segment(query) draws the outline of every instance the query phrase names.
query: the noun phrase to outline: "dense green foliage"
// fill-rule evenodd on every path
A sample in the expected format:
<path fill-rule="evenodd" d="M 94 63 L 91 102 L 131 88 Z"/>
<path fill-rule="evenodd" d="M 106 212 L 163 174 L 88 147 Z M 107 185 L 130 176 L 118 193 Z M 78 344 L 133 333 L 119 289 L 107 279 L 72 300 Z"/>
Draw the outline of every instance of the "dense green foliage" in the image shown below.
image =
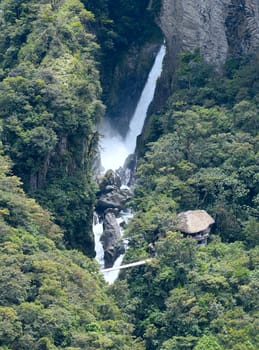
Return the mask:
<path fill-rule="evenodd" d="M 22 1 L 2 0 L 0 8 L 0 21 L 1 25 L 0 42 L 0 65 L 1 69 L 0 98 L 1 109 L 0 118 L 4 120 L 2 138 L 5 150 L 13 160 L 15 173 L 22 178 L 25 189 L 53 212 L 57 223 L 64 228 L 66 241 L 69 247 L 76 247 L 93 256 L 93 242 L 91 230 L 92 209 L 94 200 L 94 185 L 91 179 L 91 168 L 94 145 L 97 141 L 96 132 L 96 124 L 103 114 L 103 106 L 100 100 L 101 90 L 95 60 L 98 49 L 94 36 L 89 29 L 94 21 L 94 15 L 84 7 L 82 3 L 76 0 L 58 1 Z"/>
<path fill-rule="evenodd" d="M 77 350 L 82 349 L 115 349 L 122 350 L 140 349 L 144 348 L 131 337 L 132 326 L 124 320 L 114 302 L 106 293 L 104 283 L 100 277 L 96 263 L 75 250 L 68 251 L 63 249 L 62 234 L 59 228 L 51 222 L 50 214 L 44 210 L 32 199 L 27 198 L 21 188 L 21 183 L 19 179 L 11 174 L 9 161 L 0 154 L 0 292 L 0 349 L 52 350 L 57 349 Z"/>
<path fill-rule="evenodd" d="M 76 250 L 66 250 L 66 248 L 78 248 L 89 255 L 93 256 L 92 213 L 95 197 L 95 185 L 92 179 L 91 167 L 98 136 L 95 128 L 105 109 L 100 99 L 102 91 L 99 78 L 100 58 L 113 60 L 120 48 L 126 50 L 132 41 L 141 39 L 139 34 L 147 25 L 147 17 L 142 17 L 142 11 L 148 3 L 120 2 L 116 8 L 108 1 L 53 0 L 35 1 L 1 0 L 0 5 L 0 162 L 0 322 L 0 350 L 18 349 L 43 350 L 65 349 L 69 350 L 94 349 L 143 350 L 144 345 L 132 336 L 133 328 L 106 292 L 106 286 L 98 271 L 97 264 Z M 134 31 L 121 46 L 129 26 L 134 24 L 133 16 L 138 16 L 138 34 Z M 25 194 L 24 190 L 52 212 L 53 216 Z M 119 11 L 125 12 L 125 17 L 120 18 Z"/>
<path fill-rule="evenodd" d="M 154 24 L 154 16 L 160 9 L 160 0 L 151 1 L 147 0 L 140 1 L 136 0 L 119 0 L 115 1 L 111 0 L 100 0 L 93 2 L 90 0 L 82 0 L 86 7 L 93 12 L 98 23 L 96 30 L 106 61 L 111 60 L 115 58 L 114 54 L 118 56 L 133 43 L 139 44 L 151 39 L 150 36 L 157 34 L 158 29 Z"/>
<path fill-rule="evenodd" d="M 102 79 L 107 89 L 112 79 L 112 72 L 118 58 L 134 43 L 139 45 L 156 33 L 158 29 L 154 25 L 154 12 L 159 2 L 153 1 L 153 7 L 148 9 L 148 1 L 115 1 L 101 0 L 93 2 L 88 0 L 24 1 L 2 0 L 0 6 L 0 101 L 1 107 L 0 118 L 4 120 L 2 138 L 6 153 L 14 160 L 14 172 L 22 178 L 26 191 L 38 199 L 40 203 L 52 211 L 58 224 L 63 227 L 68 247 L 78 248 L 90 256 L 94 255 L 91 228 L 92 211 L 94 200 L 95 188 L 91 175 L 93 151 L 97 142 L 96 125 L 103 115 L 104 107 L 100 100 L 101 92 L 99 73 L 96 61 L 102 62 Z M 97 39 L 101 47 L 97 46 Z"/>
<path fill-rule="evenodd" d="M 183 239 L 180 234 L 167 232 L 166 238 L 160 239 L 156 244 L 157 256 L 149 266 L 134 268 L 123 275 L 124 279 L 115 283 L 112 292 L 117 297 L 122 309 L 126 311 L 130 321 L 136 325 L 136 335 L 144 337 L 146 344 L 146 348 L 150 350 L 157 349 L 169 350 L 188 349 L 207 349 L 203 342 L 210 344 L 210 349 L 247 349 L 256 350 L 258 346 L 258 290 L 259 286 L 258 271 L 258 246 L 248 251 L 244 247 L 242 243 L 238 242 L 225 244 L 220 242 L 216 239 L 206 247 L 198 247 L 193 239 Z"/>
<path fill-rule="evenodd" d="M 148 257 L 150 251 L 154 253 L 154 245 L 157 254 L 150 265 L 135 268 L 121 275 L 122 280 L 117 282 L 112 290 L 131 321 L 136 325 L 135 335 L 143 337 L 149 350 L 210 349 L 256 350 L 259 344 L 258 333 L 258 247 L 259 239 L 258 176 L 259 170 L 258 157 L 258 55 L 239 61 L 227 62 L 225 73 L 220 76 L 209 66 L 205 64 L 197 52 L 181 54 L 174 83 L 175 89 L 163 114 L 152 116 L 145 137 L 153 141 L 147 145 L 144 158 L 139 162 L 133 204 L 135 215 L 128 228 L 131 249 L 127 251 L 127 260 L 132 261 Z M 205 208 L 215 219 L 216 223 L 213 228 L 215 235 L 207 247 L 198 247 L 194 240 L 182 237 L 180 233 L 175 232 L 176 215 L 179 211 Z"/>
<path fill-rule="evenodd" d="M 169 101 L 166 111 L 163 115 L 153 116 L 154 129 L 148 130 L 148 139 L 155 140 L 161 135 L 157 141 L 149 144 L 144 160 L 138 167 L 138 180 L 136 190 L 135 207 L 140 210 L 145 211 L 149 210 L 151 201 L 155 205 L 159 205 L 157 198 L 162 197 L 164 202 L 166 198 L 175 201 L 175 208 L 179 211 L 198 208 L 207 210 L 216 220 L 216 229 L 224 241 L 244 240 L 247 223 L 251 219 L 259 216 L 258 197 L 258 129 L 259 125 L 258 112 L 258 57 L 251 57 L 240 66 L 231 71 L 228 63 L 226 67 L 227 71 L 225 75 L 220 78 L 213 70 L 202 61 L 199 54 L 182 54 L 178 73 L 175 80 L 176 90 Z"/>
<path fill-rule="evenodd" d="M 136 214 L 127 229 L 131 244 L 125 259 L 131 261 L 156 255 L 150 264 L 125 271 L 114 285 L 108 289 L 99 273 L 97 264 L 78 251 L 66 248 L 78 248 L 89 256 L 93 256 L 92 213 L 95 197 L 95 186 L 91 169 L 95 146 L 98 140 L 96 126 L 104 112 L 99 72 L 101 67 L 103 88 L 109 89 L 115 66 L 131 46 L 138 47 L 161 36 L 153 20 L 160 7 L 160 0 L 41 0 L 0 0 L 0 9 L 0 281 L 0 350 L 106 349 L 133 350 L 257 350 L 259 346 L 258 311 L 259 278 L 258 273 L 259 200 L 258 193 L 258 125 L 258 55 L 230 60 L 220 74 L 204 62 L 198 52 L 181 54 L 173 83 L 173 91 L 163 112 L 151 116 L 143 137 L 144 145 L 136 176 L 135 196 L 131 203 Z M 177 212 L 191 209 L 206 209 L 216 220 L 209 246 L 198 247 L 194 240 L 185 238 L 174 230 Z M 39 206 L 35 199 L 39 201 L 48 211 Z"/>

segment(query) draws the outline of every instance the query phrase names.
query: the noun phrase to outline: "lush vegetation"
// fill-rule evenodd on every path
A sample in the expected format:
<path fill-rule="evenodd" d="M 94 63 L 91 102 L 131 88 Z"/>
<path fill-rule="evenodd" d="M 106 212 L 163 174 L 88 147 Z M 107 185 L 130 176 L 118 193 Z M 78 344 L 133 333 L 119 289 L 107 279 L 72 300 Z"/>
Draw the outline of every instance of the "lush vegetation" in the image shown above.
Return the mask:
<path fill-rule="evenodd" d="M 21 181 L 11 173 L 10 162 L 1 152 L 0 159 L 0 289 L 0 349 L 4 350 L 13 349 L 44 350 L 65 349 L 70 350 L 89 349 L 139 349 L 143 349 L 142 345 L 131 337 L 132 325 L 126 322 L 112 298 L 107 296 L 106 288 L 98 270 L 97 264 L 77 251 L 64 249 L 62 241 L 62 233 L 59 227 L 52 223 L 50 214 L 39 206 L 34 200 L 27 197 L 21 188 Z"/>
<path fill-rule="evenodd" d="M 107 287 L 100 275 L 97 264 L 78 251 L 65 248 L 77 248 L 90 256 L 94 255 L 92 233 L 92 215 L 96 186 L 92 178 L 92 165 L 98 136 L 95 127 L 103 115 L 104 107 L 100 99 L 102 91 L 99 76 L 99 64 L 102 57 L 108 57 L 108 52 L 118 50 L 124 33 L 121 19 L 110 1 L 90 1 L 68 0 L 26 1 L 3 0 L 0 4 L 0 106 L 0 252 L 0 350 L 18 349 L 43 350 L 65 349 L 69 350 L 94 349 L 143 350 L 145 345 L 132 335 L 133 327 L 115 304 L 114 298 L 107 295 Z M 133 1 L 130 7 L 125 7 L 128 19 L 137 13 L 140 19 L 142 6 Z M 108 41 L 112 36 L 116 49 L 112 49 Z M 126 3 L 121 2 L 118 7 L 122 10 Z M 49 210 L 42 209 L 35 199 Z M 98 39 L 102 48 L 97 43 Z"/>
<path fill-rule="evenodd" d="M 149 266 L 134 268 L 123 275 L 121 281 L 117 281 L 111 291 L 117 298 L 121 307 L 127 313 L 128 319 L 136 325 L 135 335 L 142 336 L 146 343 L 146 349 L 176 350 L 181 349 L 214 349 L 256 350 L 258 346 L 258 290 L 259 286 L 258 275 L 258 247 L 247 250 L 241 242 L 224 244 L 216 238 L 206 247 L 198 247 L 193 239 L 183 239 L 180 234 L 167 231 L 166 238 L 160 239 L 156 244 L 157 256 Z"/>
<path fill-rule="evenodd" d="M 67 247 L 78 248 L 90 256 L 94 255 L 91 227 L 92 210 L 95 197 L 95 186 L 92 180 L 91 167 L 97 140 L 96 125 L 103 115 L 104 107 L 100 99 L 102 91 L 100 85 L 99 68 L 103 66 L 102 73 L 106 88 L 110 83 L 113 67 L 118 57 L 133 43 L 141 43 L 157 31 L 153 17 L 155 5 L 147 11 L 148 1 L 116 1 L 100 0 L 95 2 L 74 0 L 22 1 L 2 0 L 0 6 L 0 102 L 1 106 L 0 119 L 4 120 L 3 129 L 1 138 L 6 152 L 13 160 L 15 173 L 22 178 L 25 190 L 39 200 L 41 204 L 52 211 L 58 224 L 63 227 Z"/>
<path fill-rule="evenodd" d="M 95 194 L 95 188 L 91 175 L 91 168 L 94 147 L 97 141 L 96 132 L 96 125 L 103 113 L 104 108 L 100 100 L 101 91 L 98 72 L 95 61 L 99 50 L 95 38 L 90 29 L 95 20 L 93 14 L 85 8 L 81 2 L 76 0 L 58 1 L 21 1 L 3 0 L 1 4 L 0 21 L 1 25 L 0 42 L 0 65 L 1 71 L 0 94 L 0 118 L 4 120 L 1 138 L 6 152 L 13 160 L 15 173 L 21 177 L 26 190 L 52 211 L 58 224 L 64 228 L 65 237 L 68 247 L 78 248 L 89 255 L 94 255 L 91 229 L 92 208 Z"/>
<path fill-rule="evenodd" d="M 258 56 L 249 57 L 241 66 L 233 68 L 234 64 L 227 63 L 225 75 L 221 77 L 202 61 L 198 53 L 182 55 L 177 76 L 175 80 L 176 92 L 171 96 L 164 115 L 153 116 L 152 124 L 153 128 L 146 131 L 146 138 L 154 140 L 161 136 L 157 141 L 149 144 L 144 161 L 138 166 L 138 180 L 136 189 L 135 208 L 146 211 L 152 206 L 159 204 L 158 198 L 163 197 L 163 202 L 174 201 L 170 205 L 179 211 L 198 208 L 207 210 L 216 220 L 216 230 L 221 236 L 224 241 L 246 240 L 245 232 L 248 223 L 258 217 L 258 128 L 259 124 L 258 113 Z"/>
<path fill-rule="evenodd" d="M 158 13 L 160 8 L 160 0 L 155 0 L 151 1 L 147 0 L 140 1 L 136 0 L 117 0 L 116 2 L 112 0 L 100 0 L 93 2 L 90 0 L 82 0 L 86 7 L 93 12 L 98 23 L 98 25 L 95 29 L 98 37 L 101 44 L 103 53 L 106 61 L 111 61 L 124 51 L 127 50 L 132 43 L 137 44 L 150 40 L 150 36 L 157 34 L 158 29 L 154 24 L 154 15 Z"/>
<path fill-rule="evenodd" d="M 174 83 L 174 91 L 163 114 L 153 115 L 143 138 L 151 141 L 142 152 L 146 156 L 139 162 L 135 190 L 135 196 L 132 205 L 135 211 L 135 216 L 128 229 L 131 249 L 127 252 L 127 259 L 132 261 L 147 257 L 150 251 L 154 254 L 155 245 L 156 256 L 150 265 L 133 269 L 123 274 L 112 290 L 131 321 L 136 325 L 135 335 L 143 337 L 149 350 L 197 349 L 217 349 L 254 350 L 258 348 L 258 292 L 259 282 L 258 269 L 259 217 L 258 196 L 258 122 L 258 55 L 241 60 L 226 63 L 225 72 L 220 75 L 203 62 L 199 53 L 183 53 L 179 60 L 179 64 Z M 206 209 L 215 219 L 212 239 L 207 247 L 198 247 L 192 239 L 184 238 L 175 231 L 176 216 L 178 212 L 192 209 Z"/>
<path fill-rule="evenodd" d="M 127 229 L 131 244 L 126 258 L 131 261 L 155 255 L 151 263 L 125 272 L 113 286 L 108 288 L 99 274 L 97 264 L 76 249 L 93 257 L 92 216 L 96 187 L 92 177 L 92 164 L 98 136 L 95 128 L 104 112 L 99 70 L 102 69 L 102 83 L 107 87 L 115 64 L 131 45 L 139 45 L 160 35 L 154 23 L 154 16 L 159 9 L 160 1 L 118 0 L 47 0 L 41 1 L 1 0 L 0 5 L 0 283 L 0 350 L 53 350 L 57 349 L 162 350 L 257 350 L 259 345 L 258 312 L 259 277 L 258 272 L 259 201 L 258 192 L 258 100 L 258 55 L 229 60 L 221 74 L 205 63 L 198 52 L 184 53 L 179 57 L 178 68 L 173 81 L 173 91 L 163 112 L 151 116 L 145 130 L 136 177 L 135 194 L 131 204 L 136 214 Z M 191 209 L 206 209 L 216 220 L 209 246 L 198 247 L 193 239 L 184 239 L 175 229 L 176 213 Z"/>

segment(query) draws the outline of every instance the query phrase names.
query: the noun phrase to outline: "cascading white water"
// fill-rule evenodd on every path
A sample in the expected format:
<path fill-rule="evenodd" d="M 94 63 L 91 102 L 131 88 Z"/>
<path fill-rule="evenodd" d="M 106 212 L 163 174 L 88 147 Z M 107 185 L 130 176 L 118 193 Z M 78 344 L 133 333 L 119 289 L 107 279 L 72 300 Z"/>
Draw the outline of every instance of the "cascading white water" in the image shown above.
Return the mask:
<path fill-rule="evenodd" d="M 134 153 L 136 145 L 137 136 L 141 134 L 146 117 L 149 106 L 153 99 L 155 91 L 157 79 L 160 77 L 162 70 L 162 65 L 163 61 L 166 51 L 165 45 L 162 45 L 157 55 L 153 66 L 149 74 L 148 79 L 143 90 L 132 119 L 130 125 L 128 133 L 125 140 L 125 144 L 126 148 L 130 153 Z"/>
<path fill-rule="evenodd" d="M 125 139 L 111 128 L 107 122 L 102 125 L 100 132 L 103 136 L 100 143 L 101 163 L 105 171 L 109 169 L 116 170 L 124 164 L 124 162 L 128 155 L 134 153 L 136 145 L 137 136 L 141 133 L 145 120 L 149 106 L 153 99 L 157 80 L 161 74 L 163 61 L 166 51 L 165 45 L 162 45 L 157 55 L 136 108 L 130 124 L 128 132 Z M 93 225 L 93 229 L 95 237 L 96 251 L 96 258 L 103 268 L 103 254 L 104 254 L 100 240 L 102 232 L 102 224 L 97 220 L 93 220 L 97 222 Z M 105 279 L 109 284 L 113 283 L 119 274 L 119 270 L 115 271 L 103 273 Z M 120 266 L 123 259 L 123 255 L 120 255 L 118 259 L 115 261 L 114 266 Z M 127 214 L 123 221 L 128 221 Z"/>
<path fill-rule="evenodd" d="M 96 259 L 99 263 L 100 264 L 100 268 L 103 269 L 104 267 L 104 252 L 102 244 L 100 240 L 101 236 L 103 232 L 103 224 L 99 220 L 98 216 L 95 212 L 94 214 L 94 218 L 93 229 L 95 240 L 95 245 Z M 104 278 L 109 284 L 111 284 L 116 280 L 118 276 L 120 271 L 118 270 L 113 270 L 115 271 L 111 271 L 103 272 Z M 128 212 L 122 212 L 117 220 L 118 224 L 124 223 L 128 223 L 128 222 L 133 216 L 133 215 L 130 211 Z M 121 264 L 123 260 L 124 254 L 121 254 L 116 260 L 113 266 L 114 267 L 119 267 Z M 127 249 L 128 241 L 129 240 L 125 239 L 124 242 L 125 249 Z M 123 230 L 121 227 L 121 235 L 123 238 Z"/>
<path fill-rule="evenodd" d="M 104 266 L 104 252 L 102 244 L 100 240 L 103 232 L 103 225 L 100 221 L 98 216 L 97 213 L 94 213 L 93 223 L 93 227 L 95 243 L 96 260 L 99 262 L 101 268 L 105 267 Z"/>
<path fill-rule="evenodd" d="M 157 79 L 160 77 L 162 70 L 162 65 L 166 50 L 165 45 L 162 45 L 156 57 L 153 65 L 134 113 L 130 123 L 129 130 L 124 140 L 119 133 L 113 130 L 107 121 L 101 126 L 100 132 L 103 136 L 100 143 L 101 163 L 105 171 L 109 169 L 115 170 L 124 165 L 124 162 L 128 155 L 134 153 L 136 145 L 137 136 L 141 133 L 147 113 L 148 108 L 153 99 L 155 91 Z"/>
<path fill-rule="evenodd" d="M 101 164 L 103 168 L 103 173 L 109 169 L 116 170 L 123 165 L 125 160 L 130 153 L 125 144 L 124 140 L 121 135 L 119 135 L 117 131 L 113 130 L 107 120 L 100 126 L 100 131 L 101 137 L 100 144 Z"/>

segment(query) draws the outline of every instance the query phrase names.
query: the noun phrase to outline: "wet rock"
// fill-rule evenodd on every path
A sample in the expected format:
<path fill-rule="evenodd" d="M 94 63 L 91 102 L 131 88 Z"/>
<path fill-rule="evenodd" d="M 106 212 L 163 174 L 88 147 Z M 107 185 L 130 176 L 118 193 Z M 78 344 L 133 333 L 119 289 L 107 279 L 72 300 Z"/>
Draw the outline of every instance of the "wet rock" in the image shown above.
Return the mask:
<path fill-rule="evenodd" d="M 121 181 L 120 177 L 117 173 L 112 170 L 108 170 L 105 174 L 100 184 L 100 191 L 105 191 L 108 186 L 112 186 L 116 188 L 120 188 L 121 186 Z"/>
<path fill-rule="evenodd" d="M 122 185 L 127 186 L 131 186 L 133 182 L 133 179 L 136 167 L 136 155 L 134 154 L 130 154 L 126 159 L 123 166 L 116 170 L 117 175 L 120 177 Z"/>
<path fill-rule="evenodd" d="M 122 210 L 126 208 L 126 204 L 130 198 L 127 191 L 126 193 L 124 190 L 113 190 L 112 192 L 101 195 L 97 203 L 96 208 L 98 212 L 103 212 L 107 209 L 110 208 Z"/>
<path fill-rule="evenodd" d="M 112 267 L 115 261 L 119 256 L 125 252 L 124 244 L 121 238 L 120 228 L 116 218 L 115 214 L 112 210 L 108 210 L 105 215 L 103 225 L 103 233 L 101 237 L 101 241 L 103 245 L 104 253 L 105 268 Z"/>
<path fill-rule="evenodd" d="M 121 210 L 125 210 L 127 206 L 127 203 L 132 196 L 131 191 L 127 188 L 122 188 L 119 174 L 111 170 L 109 170 L 100 182 L 100 188 L 97 194 L 97 198 L 96 211 L 100 217 L 104 218 L 103 223 L 103 233 L 100 240 L 103 243 L 105 268 L 112 267 L 116 259 L 126 251 L 121 236 L 120 226 L 116 218 Z"/>
<path fill-rule="evenodd" d="M 115 209 L 121 210 L 125 209 L 126 205 L 128 201 L 132 196 L 131 192 L 127 189 L 121 187 L 121 180 L 119 174 L 111 170 L 109 170 L 105 175 L 100 185 L 100 189 L 97 194 L 98 202 L 97 200 L 96 210 L 102 214 L 105 210 L 110 208 Z"/>

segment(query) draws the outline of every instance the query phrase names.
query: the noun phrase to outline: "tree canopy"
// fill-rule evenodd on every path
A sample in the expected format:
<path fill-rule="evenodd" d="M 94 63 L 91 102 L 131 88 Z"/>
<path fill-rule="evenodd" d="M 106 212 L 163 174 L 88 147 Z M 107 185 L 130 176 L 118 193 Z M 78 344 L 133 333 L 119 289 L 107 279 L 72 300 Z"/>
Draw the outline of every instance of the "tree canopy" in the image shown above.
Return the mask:
<path fill-rule="evenodd" d="M 136 326 L 135 334 L 145 340 L 146 348 L 150 350 L 195 349 L 256 349 L 259 343 L 257 326 L 258 322 L 258 258 L 259 229 L 258 214 L 258 93 L 256 89 L 258 74 L 257 56 L 248 57 L 234 67 L 230 62 L 226 62 L 225 73 L 220 76 L 195 53 L 182 53 L 175 79 L 175 89 L 162 113 L 152 116 L 142 137 L 144 144 L 138 164 L 132 204 L 135 214 L 127 229 L 127 235 L 130 241 L 126 259 L 132 261 L 149 257 L 150 252 L 155 256 L 150 264 L 120 273 L 121 279 L 111 288 L 118 300 L 122 310 L 126 310 L 129 318 Z M 177 230 L 177 213 L 197 209 L 206 210 L 215 220 L 208 246 L 198 247 L 194 239 L 184 237 Z M 122 299 L 119 294 L 123 287 L 125 292 Z"/>

